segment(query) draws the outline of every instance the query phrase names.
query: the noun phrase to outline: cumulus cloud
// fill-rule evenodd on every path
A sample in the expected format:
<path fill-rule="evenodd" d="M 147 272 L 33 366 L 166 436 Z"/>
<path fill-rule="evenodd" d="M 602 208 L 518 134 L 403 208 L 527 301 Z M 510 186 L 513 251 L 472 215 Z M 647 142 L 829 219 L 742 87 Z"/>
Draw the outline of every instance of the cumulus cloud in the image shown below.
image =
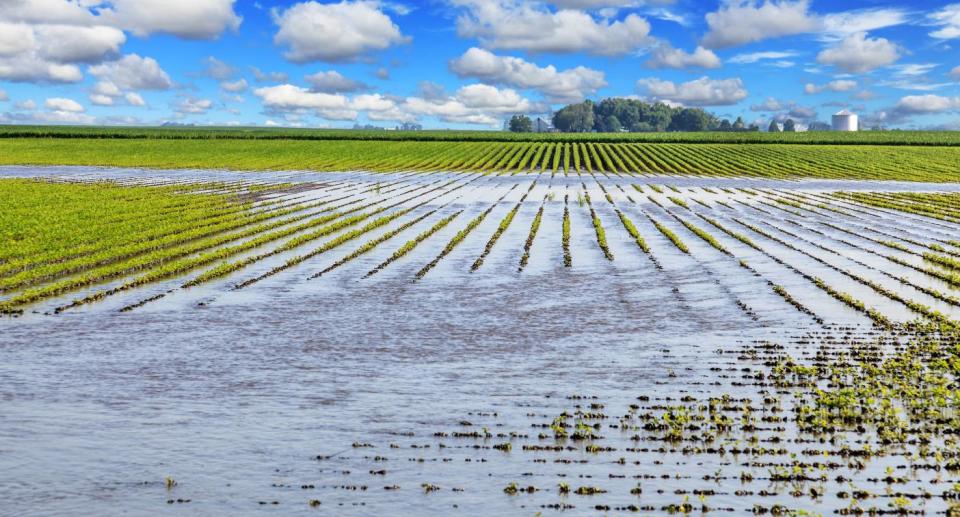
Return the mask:
<path fill-rule="evenodd" d="M 646 66 L 656 69 L 663 68 L 683 69 L 692 68 L 717 68 L 721 66 L 721 62 L 714 52 L 699 45 L 692 53 L 688 53 L 680 49 L 673 48 L 668 42 L 663 42 L 652 51 L 650 59 L 645 62 Z"/>
<path fill-rule="evenodd" d="M 639 7 L 647 5 L 668 5 L 674 3 L 675 0 L 549 0 L 549 3 L 560 8 L 571 9 L 594 9 L 605 8 L 628 7 Z"/>
<path fill-rule="evenodd" d="M 367 90 L 368 86 L 362 82 L 347 78 L 338 72 L 332 71 L 320 71 L 306 76 L 305 78 L 311 86 L 311 90 L 316 92 L 331 93 L 348 93 Z"/>
<path fill-rule="evenodd" d="M 233 11 L 234 0 L 110 0 L 106 6 L 99 8 L 99 17 L 113 25 L 124 28 L 139 36 L 147 36 L 154 33 L 165 33 L 187 39 L 214 39 L 227 30 L 237 31 L 243 19 Z"/>
<path fill-rule="evenodd" d="M 960 97 L 946 97 L 930 94 L 925 95 L 909 96 L 903 97 L 899 100 L 894 108 L 896 112 L 909 115 L 938 113 L 953 110 L 960 109 Z"/>
<path fill-rule="evenodd" d="M 312 1 L 297 4 L 282 12 L 276 9 L 272 10 L 272 16 L 279 29 L 274 38 L 275 44 L 289 47 L 284 56 L 292 62 L 301 63 L 317 61 L 335 62 L 356 60 L 368 52 L 382 50 L 394 45 L 409 42 L 410 38 L 401 34 L 399 27 L 382 11 L 376 3 L 363 1 L 344 1 L 334 4 L 323 4 Z"/>
<path fill-rule="evenodd" d="M 98 62 L 108 56 L 117 54 L 127 38 L 122 31 L 112 27 L 101 26 L 83 27 L 64 25 L 40 25 L 33 29 L 35 36 L 35 43 L 38 54 L 47 60 L 63 63 L 72 62 L 93 63 Z"/>
<path fill-rule="evenodd" d="M 37 109 L 37 103 L 31 99 L 27 99 L 27 100 L 16 102 L 14 106 L 17 110 L 27 111 L 31 111 Z"/>
<path fill-rule="evenodd" d="M 112 97 L 100 94 L 92 94 L 88 97 L 92 104 L 100 106 L 111 106 L 115 103 Z"/>
<path fill-rule="evenodd" d="M 308 89 L 289 84 L 284 84 L 273 86 L 254 89 L 254 94 L 260 98 L 266 108 L 279 111 L 312 110 L 343 110 L 348 108 L 348 101 L 346 96 L 319 92 L 313 92 Z"/>
<path fill-rule="evenodd" d="M 709 29 L 702 42 L 707 48 L 723 48 L 737 46 L 767 39 L 805 33 L 818 33 L 820 39 L 826 41 L 838 41 L 852 34 L 908 23 L 910 17 L 907 10 L 896 8 L 872 8 L 846 11 L 820 15 L 809 11 L 810 0 L 731 0 L 722 3 L 719 10 L 705 15 Z"/>
<path fill-rule="evenodd" d="M 547 107 L 538 105 L 521 96 L 513 89 L 499 89 L 490 85 L 474 84 L 459 89 L 454 95 L 429 99 L 421 97 L 407 97 L 399 107 L 404 112 L 416 116 L 432 116 L 446 122 L 476 125 L 499 126 L 504 117 L 511 114 L 538 112 L 545 111 Z"/>
<path fill-rule="evenodd" d="M 661 101 L 668 101 L 685 105 L 702 106 L 715 106 L 735 104 L 747 97 L 748 93 L 740 78 L 735 78 L 716 80 L 705 76 L 698 79 L 683 83 L 675 83 L 670 81 L 653 78 L 638 80 L 637 85 L 639 91 L 654 100 Z"/>
<path fill-rule="evenodd" d="M 83 79 L 83 75 L 79 67 L 73 64 L 62 64 L 48 61 L 43 59 L 31 52 L 8 57 L 0 57 L 0 79 L 15 82 L 52 82 L 65 83 L 78 82 Z"/>
<path fill-rule="evenodd" d="M 960 66 L 956 66 L 948 73 L 948 77 L 956 81 L 960 81 Z"/>
<path fill-rule="evenodd" d="M 750 0 L 738 0 L 724 3 L 718 11 L 706 14 L 708 30 L 702 41 L 703 45 L 709 48 L 723 48 L 737 46 L 765 39 L 815 31 L 820 25 L 819 21 L 808 12 L 809 2 L 805 0 L 789 1 L 765 0 L 761 3 Z"/>
<path fill-rule="evenodd" d="M 413 121 L 423 116 L 436 117 L 446 122 L 496 126 L 506 114 L 530 112 L 545 109 L 524 98 L 513 89 L 503 89 L 483 84 L 468 85 L 460 89 L 453 95 L 446 95 L 439 92 L 429 98 L 422 96 L 413 96 L 400 99 L 391 98 L 380 94 L 363 94 L 350 98 L 345 95 L 312 91 L 306 88 L 286 84 L 254 89 L 254 94 L 261 99 L 266 112 L 272 116 L 281 116 L 290 122 L 292 116 L 298 120 L 300 116 L 311 113 L 321 118 L 332 120 L 355 120 L 362 111 L 370 120 Z"/>
<path fill-rule="evenodd" d="M 127 92 L 124 97 L 127 103 L 132 106 L 142 107 L 147 105 L 145 101 L 140 94 L 133 92 Z"/>
<path fill-rule="evenodd" d="M 128 90 L 163 90 L 171 88 L 173 84 L 168 74 L 163 70 L 155 59 L 148 57 L 142 57 L 136 54 L 128 54 L 117 60 L 90 67 L 89 72 L 103 81 L 109 81 L 121 89 Z"/>
<path fill-rule="evenodd" d="M 213 107 L 213 102 L 208 99 L 202 99 L 189 96 L 181 99 L 173 105 L 175 111 L 182 114 L 189 115 L 205 114 L 210 109 Z"/>
<path fill-rule="evenodd" d="M 594 94 L 607 85 L 603 72 L 580 66 L 559 72 L 553 65 L 542 67 L 518 57 L 499 56 L 489 51 L 475 47 L 466 51 L 463 55 L 449 63 L 450 69 L 461 78 L 474 78 L 487 83 L 500 84 L 522 89 L 533 89 L 541 92 L 552 100 L 558 102 L 576 102 Z"/>
<path fill-rule="evenodd" d="M 535 52 L 555 52 L 559 53 L 584 52 L 600 55 L 621 55 L 626 54 L 651 43 L 649 22 L 633 12 L 620 20 L 595 17 L 584 11 L 568 9 L 552 11 L 541 4 L 529 3 L 518 0 L 451 0 L 453 4 L 465 9 L 457 20 L 458 35 L 465 38 L 478 38 L 483 46 L 492 49 L 514 49 Z"/>
<path fill-rule="evenodd" d="M 254 77 L 255 81 L 259 83 L 270 82 L 280 83 L 288 81 L 288 75 L 283 72 L 263 72 L 257 67 L 251 66 L 250 70 Z"/>
<path fill-rule="evenodd" d="M 201 75 L 220 81 L 224 81 L 234 79 L 237 74 L 236 68 L 212 56 L 209 56 L 203 60 L 204 66 Z"/>
<path fill-rule="evenodd" d="M 809 94 L 816 94 L 824 91 L 839 92 L 844 92 L 854 90 L 859 84 L 853 80 L 847 80 L 836 80 L 822 85 L 818 85 L 813 83 L 807 83 L 804 87 L 804 93 Z"/>
<path fill-rule="evenodd" d="M 960 3 L 956 3 L 948 5 L 943 8 L 928 15 L 930 22 L 939 28 L 929 34 L 931 37 L 939 39 L 951 39 L 960 38 Z"/>
<path fill-rule="evenodd" d="M 234 0 L 1 0 L 0 5 L 0 80 L 27 82 L 80 82 L 84 77 L 79 65 L 95 65 L 120 55 L 128 31 L 141 36 L 157 32 L 167 33 L 180 37 L 210 39 L 227 28 L 237 29 L 241 19 L 233 12 Z"/>
<path fill-rule="evenodd" d="M 44 105 L 48 110 L 75 113 L 81 113 L 85 111 L 85 108 L 80 104 L 72 99 L 56 97 L 56 98 L 47 98 Z"/>
<path fill-rule="evenodd" d="M 868 38 L 865 32 L 859 32 L 851 35 L 843 39 L 838 45 L 821 51 L 817 56 L 817 62 L 824 65 L 832 65 L 843 71 L 851 73 L 861 73 L 870 71 L 880 67 L 892 64 L 900 57 L 900 50 L 898 46 L 884 38 Z"/>
<path fill-rule="evenodd" d="M 232 93 L 240 93 L 245 92 L 248 88 L 248 82 L 242 78 L 235 81 L 224 81 L 220 83 L 220 87 L 225 91 Z"/>
<path fill-rule="evenodd" d="M 779 111 L 784 109 L 784 104 L 780 101 L 772 97 L 768 97 L 763 103 L 751 105 L 750 109 L 751 111 L 760 112 L 770 111 L 771 112 Z"/>
<path fill-rule="evenodd" d="M 27 82 L 79 82 L 83 75 L 76 63 L 95 63 L 118 52 L 126 38 L 122 31 L 111 27 L 99 26 L 82 27 L 78 26 L 45 24 L 31 25 L 21 22 L 3 21 L 9 13 L 0 12 L 0 80 Z"/>

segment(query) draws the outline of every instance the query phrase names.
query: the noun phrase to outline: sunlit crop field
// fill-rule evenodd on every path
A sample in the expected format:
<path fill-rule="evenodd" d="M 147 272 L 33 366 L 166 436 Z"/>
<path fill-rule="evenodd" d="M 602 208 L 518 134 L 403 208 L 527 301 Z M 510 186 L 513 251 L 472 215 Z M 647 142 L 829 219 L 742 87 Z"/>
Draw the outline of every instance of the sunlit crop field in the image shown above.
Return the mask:
<path fill-rule="evenodd" d="M 702 142 L 607 141 L 604 134 L 593 140 L 590 134 L 557 141 L 546 135 L 544 140 L 524 141 L 502 140 L 477 141 L 470 139 L 447 141 L 434 138 L 421 141 L 397 138 L 377 141 L 359 139 L 265 138 L 175 138 L 176 133 L 170 137 L 133 138 L 117 137 L 0 138 L 0 165 L 104 166 L 173 169 L 283 170 L 398 172 L 465 172 L 489 174 L 554 174 L 563 172 L 609 176 L 632 175 L 659 175 L 793 179 L 805 178 L 950 182 L 960 181 L 960 147 L 945 139 L 943 145 L 915 145 L 910 139 L 887 142 L 879 139 L 807 141 L 784 139 L 765 139 L 755 142 L 709 138 Z"/>
<path fill-rule="evenodd" d="M 955 439 L 960 403 L 960 185 L 919 181 L 952 177 L 949 155 L 934 147 L 923 171 L 866 150 L 847 164 L 861 176 L 823 172 L 817 145 L 785 145 L 791 167 L 774 168 L 761 150 L 723 153 L 723 144 L 463 143 L 448 146 L 426 165 L 378 172 L 249 172 L 17 167 L 0 172 L 0 300 L 8 358 L 0 375 L 34 387 L 39 398 L 86 422 L 113 415 L 103 431 L 83 432 L 46 418 L 31 401 L 11 397 L 12 461 L 44 465 L 30 454 L 30 428 L 43 429 L 82 445 L 54 485 L 68 487 L 95 508 L 107 508 L 121 493 L 127 508 L 147 512 L 186 506 L 198 512 L 274 511 L 382 514 L 512 513 L 641 514 L 946 513 L 960 497 L 960 450 Z M 9 494 L 16 507 L 39 497 L 53 513 L 66 508 L 39 472 L 29 467 Z M 117 461 L 81 450 L 125 450 Z M 161 443 L 144 448 L 142 426 Z M 449 159 L 471 164 L 450 172 Z M 89 468 L 96 483 L 76 474 Z"/>

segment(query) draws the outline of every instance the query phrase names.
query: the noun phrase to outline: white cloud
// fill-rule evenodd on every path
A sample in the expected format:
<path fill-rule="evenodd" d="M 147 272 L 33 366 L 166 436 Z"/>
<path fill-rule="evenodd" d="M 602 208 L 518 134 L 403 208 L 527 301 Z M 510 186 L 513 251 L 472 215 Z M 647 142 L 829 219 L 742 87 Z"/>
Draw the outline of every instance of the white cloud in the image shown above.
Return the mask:
<path fill-rule="evenodd" d="M 362 82 L 347 78 L 338 72 L 332 71 L 320 71 L 305 77 L 314 92 L 333 93 L 347 93 L 365 90 L 369 87 Z"/>
<path fill-rule="evenodd" d="M 124 30 L 142 36 L 156 32 L 163 32 L 186 38 L 213 38 L 227 28 L 236 29 L 241 20 L 233 11 L 234 0 L 0 0 L 0 80 L 24 82 L 78 82 L 84 79 L 79 64 L 95 65 L 119 55 L 127 37 Z"/>
<path fill-rule="evenodd" d="M 84 113 L 55 110 L 53 111 L 22 113 L 0 113 L 0 122 L 22 124 L 93 124 L 97 121 L 96 117 Z"/>
<path fill-rule="evenodd" d="M 929 94 L 925 95 L 913 96 L 906 96 L 900 99 L 894 108 L 897 113 L 904 114 L 924 114 L 937 113 L 952 110 L 960 109 L 960 97 L 945 97 Z"/>
<path fill-rule="evenodd" d="M 903 24 L 909 22 L 909 14 L 905 9 L 891 8 L 870 8 L 818 15 L 809 11 L 810 0 L 729 0 L 722 2 L 719 11 L 705 15 L 709 29 L 702 42 L 708 48 L 722 48 L 742 45 L 766 39 L 805 33 L 818 33 L 822 41 L 838 41 L 852 34 Z"/>
<path fill-rule="evenodd" d="M 165 33 L 187 39 L 214 39 L 227 30 L 237 31 L 243 19 L 233 11 L 234 0 L 109 0 L 108 5 L 99 10 L 100 18 L 140 36 L 145 36 L 155 33 Z"/>
<path fill-rule="evenodd" d="M 960 111 L 960 97 L 948 97 L 929 94 L 924 95 L 914 95 L 902 97 L 893 107 L 877 112 L 873 117 L 879 123 L 889 122 L 894 123 L 906 121 L 916 116 L 934 115 Z"/>
<path fill-rule="evenodd" d="M 780 101 L 772 97 L 768 97 L 763 103 L 751 105 L 750 110 L 758 112 L 769 111 L 779 111 L 784 109 L 784 104 Z"/>
<path fill-rule="evenodd" d="M 524 104 L 525 100 L 514 90 L 510 89 L 499 89 L 493 86 L 482 84 L 475 84 L 462 87 L 457 94 L 457 99 L 469 108 L 490 109 L 507 109 L 512 110 Z"/>
<path fill-rule="evenodd" d="M 85 108 L 80 104 L 72 99 L 56 97 L 56 98 L 47 98 L 44 105 L 47 109 L 54 111 L 58 111 L 74 113 L 81 113 L 85 111 Z"/>
<path fill-rule="evenodd" d="M 116 28 L 103 26 L 83 27 L 64 25 L 38 25 L 34 30 L 36 37 L 37 50 L 40 56 L 51 61 L 62 63 L 74 62 L 93 63 L 99 62 L 107 56 L 119 53 L 120 48 L 126 40 L 124 33 Z"/>
<path fill-rule="evenodd" d="M 62 64 L 48 61 L 41 58 L 34 53 L 30 52 L 6 58 L 0 56 L 0 79 L 15 82 L 58 82 L 65 83 L 78 82 L 83 79 L 83 74 L 78 66 L 71 64 Z"/>
<path fill-rule="evenodd" d="M 478 38 L 484 47 L 495 49 L 515 49 L 536 52 L 586 52 L 599 55 L 623 55 L 650 44 L 650 24 L 636 13 L 627 14 L 622 20 L 598 19 L 583 11 L 564 9 L 554 12 L 540 4 L 526 3 L 519 0 L 451 0 L 453 4 L 465 8 L 457 20 L 458 35 L 465 38 Z"/>
<path fill-rule="evenodd" d="M 952 79 L 956 81 L 960 81 L 960 66 L 957 66 L 952 69 L 948 74 L 948 76 Z"/>
<path fill-rule="evenodd" d="M 951 39 L 960 38 L 960 3 L 954 3 L 946 6 L 938 11 L 928 14 L 928 19 L 932 23 L 940 28 L 930 33 L 931 37 L 939 39 Z"/>
<path fill-rule="evenodd" d="M 638 7 L 647 4 L 667 4 L 674 3 L 670 0 L 664 0 L 649 2 L 634 0 L 548 0 L 549 3 L 560 8 L 569 9 L 595 9 L 609 7 Z"/>
<path fill-rule="evenodd" d="M 804 87 L 804 92 L 807 94 L 816 94 L 824 91 L 841 92 L 851 91 L 857 87 L 858 83 L 853 80 L 844 80 L 846 79 L 832 81 L 823 85 L 817 85 L 813 83 L 807 83 Z"/>
<path fill-rule="evenodd" d="M 102 106 L 113 106 L 114 102 L 113 98 L 109 96 L 100 94 L 90 94 L 89 98 L 92 104 Z"/>
<path fill-rule="evenodd" d="M 675 49 L 668 42 L 663 42 L 653 50 L 650 59 L 646 62 L 646 66 L 657 69 L 662 68 L 687 69 L 688 68 L 717 68 L 721 66 L 721 62 L 714 52 L 699 45 L 692 53 L 688 53 L 680 49 Z"/>
<path fill-rule="evenodd" d="M 370 51 L 383 50 L 393 45 L 409 42 L 410 38 L 401 34 L 399 27 L 382 11 L 376 3 L 363 1 L 343 1 L 333 4 L 325 4 L 312 1 L 297 4 L 282 12 L 276 9 L 272 10 L 272 16 L 279 29 L 274 38 L 275 44 L 287 46 L 286 58 L 297 63 L 317 61 L 353 61 Z"/>
<path fill-rule="evenodd" d="M 6 14 L 0 10 L 0 80 L 28 82 L 77 82 L 82 80 L 82 73 L 75 63 L 86 62 L 96 62 L 118 51 L 125 40 L 124 33 L 114 28 L 102 26 L 81 27 L 65 25 L 30 25 L 20 22 L 12 23 L 4 21 Z"/>
<path fill-rule="evenodd" d="M 2 89 L 0 89 L 0 102 L 4 102 L 9 100 L 9 97 L 6 91 Z"/>
<path fill-rule="evenodd" d="M 323 110 L 340 110 L 348 108 L 348 102 L 345 96 L 310 91 L 304 88 L 288 84 L 254 89 L 254 94 L 261 98 L 265 107 L 278 110 L 297 110 L 302 109 Z"/>
<path fill-rule="evenodd" d="M 498 56 L 489 51 L 474 47 L 465 52 L 462 56 L 450 62 L 450 69 L 461 78 L 470 77 L 489 83 L 501 84 L 517 88 L 538 90 L 551 99 L 558 102 L 575 102 L 592 95 L 607 85 L 603 72 L 580 66 L 560 72 L 552 65 L 542 67 L 518 57 Z"/>
<path fill-rule="evenodd" d="M 122 94 L 122 91 L 112 82 L 108 80 L 104 81 L 100 81 L 95 84 L 92 90 L 93 94 L 97 95 L 114 97 Z"/>
<path fill-rule="evenodd" d="M 487 85 L 475 84 L 461 88 L 452 96 L 436 96 L 431 98 L 417 97 L 407 97 L 399 107 L 405 112 L 417 116 L 431 116 L 436 117 L 444 122 L 499 127 L 504 117 L 510 114 L 544 112 L 548 107 L 537 105 L 522 97 L 513 90 L 507 89 L 503 90 Z"/>
<path fill-rule="evenodd" d="M 815 31 L 820 25 L 819 21 L 807 11 L 810 3 L 806 0 L 788 1 L 765 0 L 761 3 L 751 0 L 735 0 L 724 4 L 717 12 L 707 13 L 706 19 L 709 29 L 702 41 L 703 45 L 710 48 L 726 48 L 771 38 Z"/>
<path fill-rule="evenodd" d="M 868 38 L 866 33 L 860 32 L 851 35 L 843 39 L 838 45 L 821 51 L 817 57 L 817 62 L 826 65 L 832 65 L 843 71 L 851 73 L 861 73 L 894 63 L 900 56 L 900 50 L 895 44 L 884 38 Z"/>
<path fill-rule="evenodd" d="M 791 51 L 765 51 L 749 53 L 744 53 L 736 55 L 728 60 L 729 63 L 736 64 L 750 64 L 765 60 L 779 60 L 799 56 L 798 52 L 790 50 Z"/>
<path fill-rule="evenodd" d="M 16 110 L 31 111 L 37 109 L 37 103 L 31 99 L 27 99 L 27 100 L 16 102 L 14 106 Z"/>
<path fill-rule="evenodd" d="M 147 105 L 142 96 L 137 93 L 133 92 L 128 92 L 124 97 L 128 104 L 132 106 L 142 107 Z"/>
<path fill-rule="evenodd" d="M 735 78 L 715 80 L 705 76 L 695 80 L 679 84 L 669 81 L 652 78 L 639 80 L 637 84 L 638 90 L 654 100 L 661 101 L 669 101 L 686 105 L 703 106 L 715 106 L 735 104 L 747 97 L 748 93 L 740 78 Z"/>
<path fill-rule="evenodd" d="M 220 83 L 220 87 L 224 90 L 228 92 L 235 93 L 240 93 L 245 92 L 248 88 L 248 82 L 242 78 L 235 81 L 224 81 Z"/>
<path fill-rule="evenodd" d="M 173 84 L 169 76 L 159 65 L 155 59 L 148 57 L 144 58 L 136 54 L 129 54 L 116 61 L 108 62 L 90 67 L 89 72 L 103 81 L 110 81 L 120 89 L 129 90 L 162 90 L 171 88 Z"/>
<path fill-rule="evenodd" d="M 204 61 L 204 68 L 201 74 L 219 81 L 225 81 L 235 78 L 237 74 L 237 70 L 232 66 L 212 56 L 208 56 Z"/>
<path fill-rule="evenodd" d="M 183 98 L 173 106 L 176 112 L 190 115 L 206 113 L 213 105 L 212 101 L 208 99 L 200 99 L 192 97 Z"/>
<path fill-rule="evenodd" d="M 251 66 L 250 69 L 256 81 L 260 83 L 267 82 L 286 82 L 288 79 L 288 75 L 283 72 L 262 72 L 258 67 Z"/>
<path fill-rule="evenodd" d="M 908 13 L 904 10 L 892 8 L 875 8 L 828 14 L 822 17 L 823 33 L 822 39 L 829 41 L 839 40 L 856 33 L 865 32 L 903 24 L 908 22 Z"/>
<path fill-rule="evenodd" d="M 911 63 L 909 64 L 893 65 L 895 75 L 903 77 L 913 77 L 913 78 L 925 75 L 938 65 L 934 63 Z"/>

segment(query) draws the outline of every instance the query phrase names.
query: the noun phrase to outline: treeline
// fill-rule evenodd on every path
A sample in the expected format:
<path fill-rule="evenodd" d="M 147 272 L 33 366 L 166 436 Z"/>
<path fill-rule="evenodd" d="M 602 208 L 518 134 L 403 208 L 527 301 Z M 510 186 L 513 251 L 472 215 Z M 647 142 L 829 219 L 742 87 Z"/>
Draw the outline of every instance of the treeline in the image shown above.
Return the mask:
<path fill-rule="evenodd" d="M 594 132 L 606 133 L 629 132 L 641 133 L 648 132 L 697 132 L 708 131 L 753 132 L 760 130 L 756 125 L 746 125 L 740 116 L 733 122 L 723 120 L 700 108 L 672 107 L 662 103 L 648 103 L 634 99 L 620 98 L 609 98 L 596 103 L 590 100 L 566 106 L 555 113 L 552 120 L 555 128 L 562 132 L 577 133 Z"/>

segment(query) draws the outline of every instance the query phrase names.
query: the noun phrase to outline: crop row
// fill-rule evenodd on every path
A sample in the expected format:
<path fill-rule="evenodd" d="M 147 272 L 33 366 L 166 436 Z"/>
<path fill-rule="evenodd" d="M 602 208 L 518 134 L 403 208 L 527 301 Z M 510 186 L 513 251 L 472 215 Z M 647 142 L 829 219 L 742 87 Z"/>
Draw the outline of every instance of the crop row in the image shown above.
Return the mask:
<path fill-rule="evenodd" d="M 81 165 L 165 168 L 222 168 L 238 170 L 392 171 L 461 171 L 513 174 L 523 172 L 626 174 L 704 175 L 737 177 L 794 178 L 798 177 L 957 182 L 956 165 L 960 159 L 960 147 L 858 145 L 796 145 L 773 143 L 700 143 L 445 141 L 280 140 L 65 139 L 44 140 L 28 139 L 0 139 L 0 164 L 37 165 Z"/>

